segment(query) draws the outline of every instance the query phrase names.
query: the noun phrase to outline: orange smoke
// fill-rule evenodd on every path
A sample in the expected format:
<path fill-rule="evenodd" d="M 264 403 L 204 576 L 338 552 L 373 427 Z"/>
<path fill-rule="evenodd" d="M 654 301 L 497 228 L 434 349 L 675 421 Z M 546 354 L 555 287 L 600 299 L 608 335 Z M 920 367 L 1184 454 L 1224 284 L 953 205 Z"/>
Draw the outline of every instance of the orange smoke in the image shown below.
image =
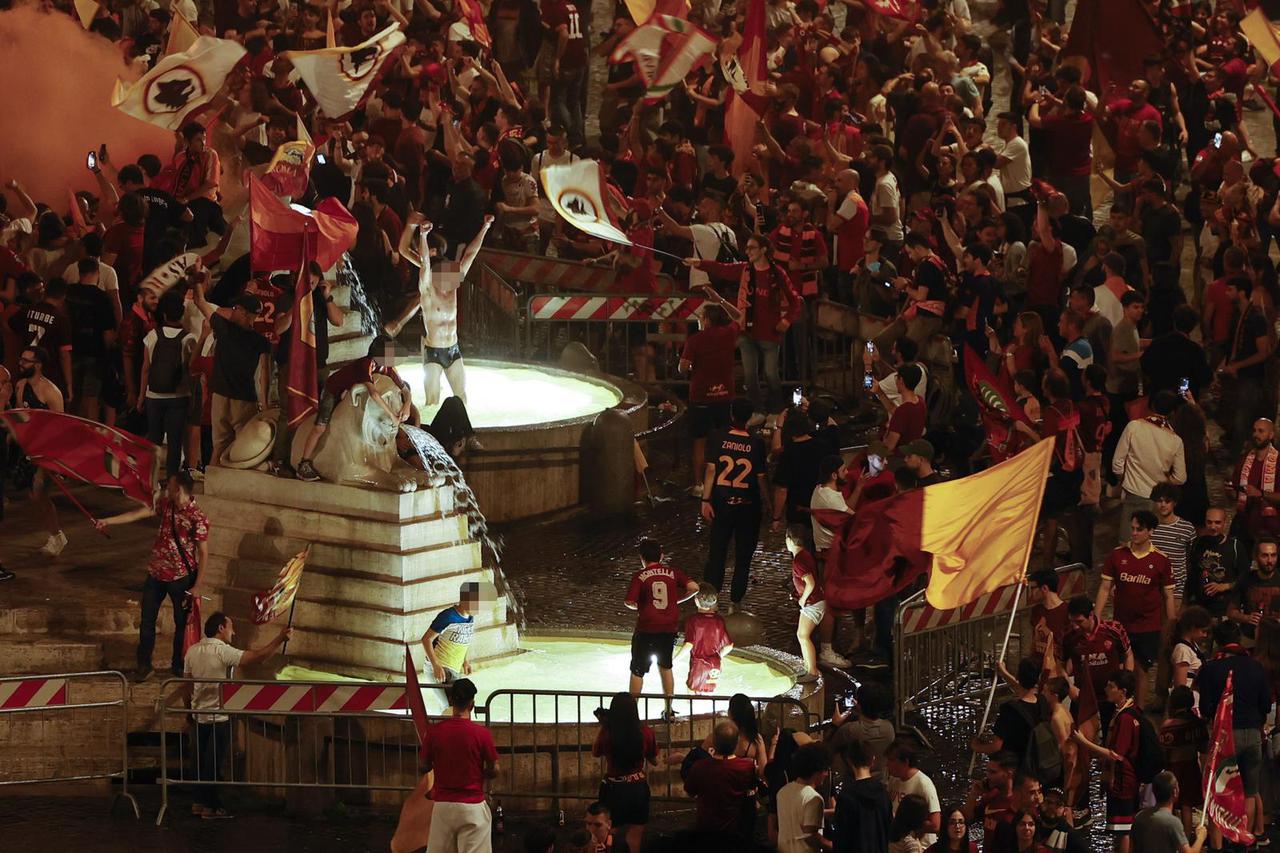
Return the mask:
<path fill-rule="evenodd" d="M 98 192 L 96 182 L 85 166 L 86 153 L 105 142 L 116 168 L 132 162 L 143 153 L 154 153 L 167 163 L 173 152 L 173 136 L 166 130 L 127 116 L 109 105 L 115 79 L 134 80 L 137 75 L 128 69 L 117 46 L 102 37 L 88 33 L 70 16 L 23 7 L 0 13 L 0 115 L 5 116 L 5 132 L 0 135 L 0 181 L 16 177 L 32 197 L 63 214 L 67 212 L 67 189 Z"/>

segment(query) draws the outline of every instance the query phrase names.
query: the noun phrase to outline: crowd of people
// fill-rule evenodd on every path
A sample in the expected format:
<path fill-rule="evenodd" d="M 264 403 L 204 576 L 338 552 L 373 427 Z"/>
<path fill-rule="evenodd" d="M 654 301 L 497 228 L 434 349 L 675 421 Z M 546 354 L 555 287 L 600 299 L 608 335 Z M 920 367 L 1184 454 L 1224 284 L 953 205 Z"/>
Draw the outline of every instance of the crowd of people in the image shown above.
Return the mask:
<path fill-rule="evenodd" d="M 987 766 L 965 800 L 943 807 L 911 737 L 894 732 L 890 694 L 872 679 L 825 733 L 762 729 L 742 701 L 681 761 L 699 830 L 749 838 L 760 799 L 778 850 L 1083 850 L 1082 829 L 1103 817 L 1119 852 L 1222 850 L 1221 836 L 1192 818 L 1204 799 L 1198 767 L 1228 673 L 1234 678 L 1236 747 L 1252 828 L 1267 845 L 1264 793 L 1276 770 L 1272 732 L 1280 672 L 1275 343 L 1280 294 L 1271 238 L 1280 224 L 1280 161 L 1244 120 L 1274 86 L 1242 33 L 1237 5 L 1141 0 L 1166 51 L 1146 58 L 1141 77 L 1099 90 L 1088 67 L 1066 53 L 1066 3 L 1002 0 L 989 28 L 960 0 L 763 0 L 767 81 L 748 157 L 731 134 L 732 63 L 704 62 L 655 103 L 636 59 L 607 63 L 595 118 L 586 120 L 590 71 L 636 28 L 631 2 L 600 22 L 586 0 L 495 0 L 477 16 L 471 2 L 367 0 L 335 5 L 123 0 L 101 5 L 86 28 L 144 70 L 160 58 L 176 16 L 248 51 L 213 104 L 181 125 L 173 147 L 121 163 L 102 145 L 88 159 L 96 191 L 36 200 L 9 174 L 0 206 L 0 406 L 64 411 L 146 436 L 165 448 L 168 484 L 147 583 L 138 672 L 148 677 L 157 609 L 170 597 L 182 637 L 186 599 L 198 593 L 209 523 L 191 496 L 205 466 L 223 462 L 237 430 L 283 396 L 297 277 L 306 275 L 322 394 L 311 450 L 341 395 L 383 373 L 404 387 L 380 349 L 421 309 L 428 333 L 429 399 L 446 375 L 462 409 L 436 436 L 455 454 L 468 447 L 455 292 L 481 245 L 612 265 L 620 293 L 656 293 L 660 274 L 707 300 L 678 357 L 687 379 L 693 494 L 710 534 L 702 582 L 668 566 L 652 541 L 625 601 L 639 612 L 629 691 L 613 700 L 596 744 L 606 779 L 571 850 L 639 850 L 649 809 L 645 765 L 661 760 L 633 701 L 655 659 L 668 697 L 673 657 L 690 656 L 689 691 L 710 692 L 732 642 L 718 611 L 732 542 L 729 614 L 741 607 L 765 523 L 791 552 L 802 682 L 816 682 L 822 667 L 884 672 L 892 656 L 892 605 L 856 615 L 842 655 L 836 613 L 823 599 L 823 561 L 834 534 L 813 511 L 845 512 L 967 472 L 1051 437 L 1055 452 L 1041 512 L 1042 565 L 1055 565 L 1061 533 L 1070 559 L 1100 570 L 1094 595 L 1061 600 L 1052 570 L 1030 575 L 1035 654 L 1003 672 L 1014 694 L 972 744 Z M 357 308 L 339 308 L 326 270 L 254 270 L 248 253 L 227 256 L 243 217 L 233 187 L 303 129 L 317 144 L 301 205 L 337 198 L 359 225 L 345 276 L 366 298 Z M 324 46 L 331 11 L 337 45 L 354 45 L 397 25 L 407 42 L 350 116 L 325 117 L 283 52 Z M 613 246 L 570 227 L 541 195 L 540 170 L 587 159 L 600 163 L 632 246 Z M 857 339 L 846 367 L 862 390 L 837 406 L 813 393 L 819 303 L 857 312 Z M 436 681 L 450 680 L 454 714 L 466 717 L 475 693 L 464 672 L 468 590 L 460 604 L 423 639 Z M 487 849 L 481 783 L 496 760 L 472 732 L 481 765 L 466 777 L 431 849 Z M 694 2 L 679 12 L 717 39 L 722 61 L 740 44 L 751 3 Z M 42 554 L 54 559 L 68 543 L 45 476 L 8 452 L 4 478 L 32 492 L 48 531 Z M 328 371 L 328 331 L 348 310 L 360 310 L 379 334 L 366 357 Z M 318 478 L 308 456 L 291 466 L 291 429 L 281 414 L 269 465 L 276 476 Z M 968 391 L 969 359 L 990 373 L 1007 398 L 995 410 Z M 862 452 L 840 455 L 850 414 L 875 434 Z M 1089 811 L 1092 761 L 1104 768 L 1105 817 Z M 1095 521 L 1118 517 L 1117 547 L 1096 552 Z M 680 600 L 697 601 L 678 647 Z M 150 508 L 99 521 L 101 527 L 151 516 Z M 227 619 L 205 626 L 209 639 L 232 637 Z M 783 373 L 801 380 L 796 394 L 784 393 Z M 174 674 L 185 669 L 175 637 Z M 77 14 L 59 0 L 49 14 Z"/>

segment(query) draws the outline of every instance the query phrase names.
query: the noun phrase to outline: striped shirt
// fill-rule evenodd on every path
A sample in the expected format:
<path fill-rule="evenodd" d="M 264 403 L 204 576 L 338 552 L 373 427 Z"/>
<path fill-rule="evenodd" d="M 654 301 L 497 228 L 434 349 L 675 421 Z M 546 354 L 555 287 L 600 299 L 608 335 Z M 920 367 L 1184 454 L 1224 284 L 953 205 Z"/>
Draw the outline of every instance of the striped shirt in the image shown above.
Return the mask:
<path fill-rule="evenodd" d="M 1160 524 L 1151 532 L 1151 541 L 1155 548 L 1168 558 L 1171 565 L 1175 585 L 1174 596 L 1180 598 L 1185 585 L 1188 559 L 1191 547 L 1197 536 L 1197 531 L 1194 525 L 1184 519 L 1174 516 L 1174 521 Z"/>

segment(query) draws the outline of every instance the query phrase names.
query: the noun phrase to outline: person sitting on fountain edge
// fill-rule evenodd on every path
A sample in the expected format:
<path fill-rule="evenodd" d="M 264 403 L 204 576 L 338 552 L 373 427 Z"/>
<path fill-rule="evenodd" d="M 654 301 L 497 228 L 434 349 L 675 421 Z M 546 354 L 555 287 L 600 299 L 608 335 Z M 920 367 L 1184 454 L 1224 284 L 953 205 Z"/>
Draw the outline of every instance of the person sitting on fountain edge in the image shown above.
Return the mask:
<path fill-rule="evenodd" d="M 389 364 L 379 363 L 374 353 L 383 352 L 385 361 L 390 361 L 390 342 L 383 338 L 376 338 L 370 345 L 365 357 L 351 362 L 333 373 L 325 380 L 313 425 L 305 440 L 297 471 L 298 479 L 306 481 L 317 481 L 321 479 L 312 462 L 312 458 L 339 402 L 351 389 L 360 384 L 367 385 L 370 398 L 398 423 L 402 423 L 410 417 L 412 405 L 410 387 Z M 402 404 L 398 412 L 393 410 L 375 389 L 375 378 L 378 374 L 390 377 L 402 391 Z"/>
<path fill-rule="evenodd" d="M 664 718 L 671 717 L 670 700 L 674 692 L 672 660 L 676 632 L 679 626 L 679 603 L 698 594 L 699 584 L 688 577 L 682 570 L 663 564 L 663 549 L 657 541 L 648 538 L 640 540 L 639 547 L 643 567 L 633 575 L 624 604 L 630 609 L 639 611 L 631 645 L 631 667 L 630 694 L 637 698 L 642 691 L 644 678 L 653 663 L 657 662 L 664 695 L 667 703 Z"/>
<path fill-rule="evenodd" d="M 421 640 L 435 683 L 450 684 L 462 675 L 471 674 L 471 666 L 467 658 L 470 644 L 474 635 L 475 625 L 474 611 L 480 603 L 480 583 L 472 581 L 461 584 L 458 604 L 442 611 L 435 617 Z"/>

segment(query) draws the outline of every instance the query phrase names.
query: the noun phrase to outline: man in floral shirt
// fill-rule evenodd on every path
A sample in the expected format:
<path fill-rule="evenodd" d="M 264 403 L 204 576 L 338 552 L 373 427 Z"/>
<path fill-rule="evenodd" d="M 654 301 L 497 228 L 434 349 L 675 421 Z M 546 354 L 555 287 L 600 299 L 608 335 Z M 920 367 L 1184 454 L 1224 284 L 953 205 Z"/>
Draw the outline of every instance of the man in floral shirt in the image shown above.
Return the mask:
<path fill-rule="evenodd" d="M 180 472 L 169 479 L 165 496 L 158 500 L 154 508 L 144 506 L 129 512 L 97 520 L 96 525 L 100 532 L 113 525 L 125 524 L 158 514 L 160 523 L 152 549 L 143 596 L 135 681 L 144 681 L 151 675 L 157 616 L 165 596 L 173 605 L 175 629 L 171 667 L 173 674 L 180 678 L 183 671 L 183 639 L 191 601 L 199 594 L 201 574 L 207 560 L 208 518 L 192 498 L 193 480 L 188 472 Z"/>

